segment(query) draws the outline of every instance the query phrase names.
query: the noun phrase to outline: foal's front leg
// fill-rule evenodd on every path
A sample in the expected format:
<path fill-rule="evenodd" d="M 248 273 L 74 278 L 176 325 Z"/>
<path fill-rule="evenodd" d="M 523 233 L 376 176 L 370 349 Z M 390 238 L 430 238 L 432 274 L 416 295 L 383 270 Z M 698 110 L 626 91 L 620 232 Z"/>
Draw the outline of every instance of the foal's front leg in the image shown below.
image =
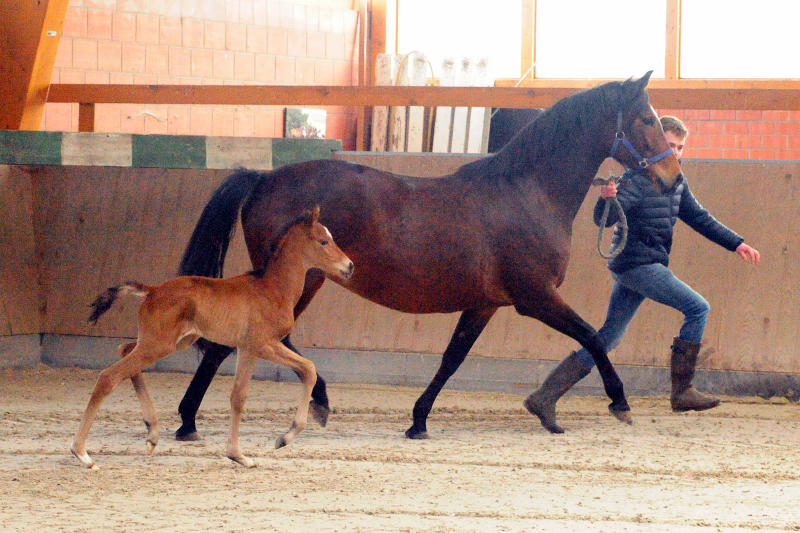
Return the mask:
<path fill-rule="evenodd" d="M 271 352 L 267 350 L 263 352 L 266 359 L 278 364 L 286 366 L 295 371 L 302 381 L 303 389 L 293 424 L 288 432 L 276 440 L 276 449 L 286 446 L 306 427 L 310 401 L 317 377 L 315 366 L 313 362 L 290 350 L 280 343 L 274 343 Z"/>
<path fill-rule="evenodd" d="M 237 364 L 233 387 L 230 395 L 231 411 L 230 427 L 226 453 L 228 458 L 248 468 L 256 467 L 256 463 L 240 451 L 238 439 L 241 416 L 248 393 L 250 380 L 254 370 L 255 362 L 255 357 L 247 350 L 241 348 L 237 349 Z"/>

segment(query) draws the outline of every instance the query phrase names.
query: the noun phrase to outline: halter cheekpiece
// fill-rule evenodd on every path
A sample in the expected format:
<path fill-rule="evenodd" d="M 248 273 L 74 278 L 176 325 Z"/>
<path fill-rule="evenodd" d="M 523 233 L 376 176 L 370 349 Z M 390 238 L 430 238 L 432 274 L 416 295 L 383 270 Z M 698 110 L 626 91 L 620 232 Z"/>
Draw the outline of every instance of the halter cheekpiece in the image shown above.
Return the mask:
<path fill-rule="evenodd" d="M 617 116 L 617 124 L 614 143 L 612 145 L 610 154 L 612 158 L 616 159 L 616 155 L 620 144 L 624 145 L 632 156 L 638 161 L 640 171 L 655 163 L 663 159 L 674 152 L 673 148 L 669 148 L 663 152 L 654 156 L 649 159 L 642 157 L 628 140 L 625 134 L 622 130 L 622 112 L 620 109 Z"/>

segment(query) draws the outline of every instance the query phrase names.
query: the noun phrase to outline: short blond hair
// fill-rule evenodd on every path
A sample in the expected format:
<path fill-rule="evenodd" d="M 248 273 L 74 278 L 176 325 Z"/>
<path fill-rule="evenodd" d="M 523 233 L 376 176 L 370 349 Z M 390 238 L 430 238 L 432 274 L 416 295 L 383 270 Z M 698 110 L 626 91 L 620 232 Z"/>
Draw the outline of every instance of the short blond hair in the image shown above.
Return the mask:
<path fill-rule="evenodd" d="M 682 139 L 689 135 L 689 131 L 683 121 L 676 117 L 667 115 L 660 118 L 662 127 L 664 131 L 673 133 L 677 138 Z"/>

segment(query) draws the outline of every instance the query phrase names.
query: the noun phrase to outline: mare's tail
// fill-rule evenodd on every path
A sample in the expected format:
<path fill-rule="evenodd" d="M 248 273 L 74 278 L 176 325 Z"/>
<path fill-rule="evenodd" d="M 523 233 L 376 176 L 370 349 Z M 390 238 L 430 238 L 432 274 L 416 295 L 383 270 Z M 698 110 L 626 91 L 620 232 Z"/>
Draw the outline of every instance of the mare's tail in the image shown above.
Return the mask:
<path fill-rule="evenodd" d="M 179 266 L 179 275 L 193 275 L 222 278 L 226 253 L 235 230 L 241 207 L 264 176 L 263 173 L 241 169 L 228 176 L 215 192 L 205 207 L 197 223 Z M 200 338 L 193 344 L 201 354 L 216 353 L 222 361 L 234 349 Z"/>
<path fill-rule="evenodd" d="M 196 225 L 180 264 L 178 274 L 222 278 L 225 257 L 239 217 L 240 208 L 261 180 L 265 174 L 259 172 L 241 169 L 234 172 L 217 189 L 205 207 Z"/>
<path fill-rule="evenodd" d="M 118 286 L 109 288 L 95 298 L 95 299 L 90 305 L 92 312 L 88 320 L 91 324 L 96 324 L 99 318 L 108 311 L 119 296 L 123 296 L 127 294 L 133 294 L 137 296 L 146 296 L 152 288 L 138 282 L 132 282 L 130 281 Z"/>

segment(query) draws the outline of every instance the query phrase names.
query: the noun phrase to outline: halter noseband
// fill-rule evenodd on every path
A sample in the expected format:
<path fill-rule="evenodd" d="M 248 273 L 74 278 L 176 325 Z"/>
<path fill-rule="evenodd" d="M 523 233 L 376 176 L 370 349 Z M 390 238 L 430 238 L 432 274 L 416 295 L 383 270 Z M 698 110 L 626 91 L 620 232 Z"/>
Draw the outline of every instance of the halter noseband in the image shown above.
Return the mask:
<path fill-rule="evenodd" d="M 655 163 L 663 159 L 674 152 L 673 148 L 669 148 L 663 152 L 654 156 L 649 159 L 642 157 L 629 141 L 622 130 L 622 111 L 620 110 L 617 116 L 617 125 L 614 142 L 611 148 L 610 156 L 616 160 L 616 154 L 620 144 L 624 145 L 632 156 L 638 161 L 640 171 Z"/>

